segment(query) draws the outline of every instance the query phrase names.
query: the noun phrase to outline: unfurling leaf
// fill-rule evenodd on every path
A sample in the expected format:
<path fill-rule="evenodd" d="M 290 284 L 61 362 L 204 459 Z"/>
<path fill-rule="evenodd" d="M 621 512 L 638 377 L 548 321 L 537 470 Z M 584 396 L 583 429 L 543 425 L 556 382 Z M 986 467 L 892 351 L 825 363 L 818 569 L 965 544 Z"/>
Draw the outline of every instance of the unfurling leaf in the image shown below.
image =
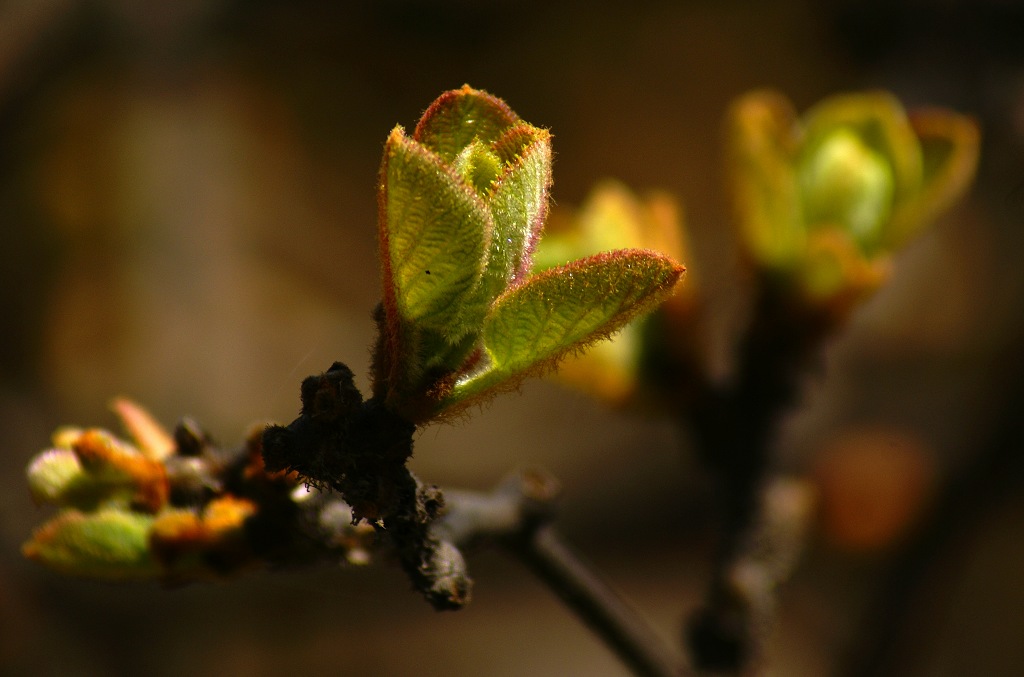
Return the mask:
<path fill-rule="evenodd" d="M 548 195 L 551 183 L 551 149 L 550 132 L 524 124 L 512 129 L 497 145 L 508 157 L 505 170 L 496 178 L 490 202 L 495 228 L 497 246 L 492 245 L 491 259 L 500 261 L 502 265 L 493 267 L 499 272 L 492 277 L 502 279 L 501 290 L 512 278 L 526 273 L 530 265 L 530 254 L 538 239 L 548 213 Z"/>
<path fill-rule="evenodd" d="M 493 229 L 490 216 L 483 201 L 456 173 L 423 147 L 408 139 L 400 128 L 396 128 L 388 139 L 382 170 L 382 247 L 385 258 L 385 285 L 391 284 L 397 312 L 401 320 L 434 330 L 456 340 L 465 332 L 452 325 L 462 301 L 472 292 L 483 271 Z"/>
<path fill-rule="evenodd" d="M 684 359 L 701 351 L 698 316 L 701 297 L 690 261 L 688 240 L 682 206 L 676 198 L 663 191 L 648 191 L 641 196 L 617 180 L 604 180 L 596 184 L 580 208 L 557 207 L 534 255 L 534 271 L 540 271 L 582 257 L 618 249 L 647 249 L 660 252 L 688 264 L 685 283 L 651 315 L 630 323 L 609 340 L 596 343 L 583 354 L 571 356 L 558 365 L 557 380 L 587 392 L 614 407 L 634 407 L 650 410 L 659 400 L 645 366 L 664 361 L 659 352 L 667 349 Z M 664 371 L 658 370 L 658 378 L 664 377 Z"/>
<path fill-rule="evenodd" d="M 504 134 L 505 130 L 520 120 L 504 101 L 487 93 L 464 85 L 461 89 L 448 91 L 437 98 L 425 112 L 418 123 L 413 136 L 414 140 L 431 150 L 449 163 L 476 139 L 484 144 L 491 144 Z"/>
<path fill-rule="evenodd" d="M 496 298 L 528 274 L 532 254 L 547 215 L 551 172 L 550 132 L 522 122 L 502 100 L 466 86 L 443 94 L 426 110 L 411 138 L 397 127 L 388 139 L 381 171 L 379 234 L 383 270 L 384 296 L 381 340 L 376 357 L 374 392 L 411 420 L 417 420 L 452 380 L 480 355 L 479 340 L 483 322 Z"/>
<path fill-rule="evenodd" d="M 515 128 L 498 143 L 518 144 L 517 153 L 505 166 L 504 170 L 494 181 L 487 197 L 494 227 L 487 264 L 476 295 L 464 306 L 460 319 L 461 325 L 479 328 L 492 303 L 516 278 L 526 273 L 530 265 L 530 253 L 541 230 L 548 211 L 548 193 L 551 181 L 550 174 L 551 157 L 550 134 L 546 131 L 524 124 Z"/>
<path fill-rule="evenodd" d="M 498 389 L 512 387 L 529 374 L 554 366 L 561 357 L 609 335 L 640 313 L 666 298 L 685 269 L 666 256 L 644 250 L 623 250 L 599 255 L 540 273 L 499 297 L 484 322 L 482 337 L 487 362 L 481 371 L 457 383 L 444 405 L 467 404 L 488 396 Z"/>
<path fill-rule="evenodd" d="M 149 578 L 156 576 L 159 570 L 148 549 L 148 535 L 154 519 L 151 515 L 107 509 L 87 514 L 74 510 L 66 510 L 37 530 L 30 541 L 23 546 L 22 551 L 25 556 L 64 574 L 96 578 L 116 579 Z"/>

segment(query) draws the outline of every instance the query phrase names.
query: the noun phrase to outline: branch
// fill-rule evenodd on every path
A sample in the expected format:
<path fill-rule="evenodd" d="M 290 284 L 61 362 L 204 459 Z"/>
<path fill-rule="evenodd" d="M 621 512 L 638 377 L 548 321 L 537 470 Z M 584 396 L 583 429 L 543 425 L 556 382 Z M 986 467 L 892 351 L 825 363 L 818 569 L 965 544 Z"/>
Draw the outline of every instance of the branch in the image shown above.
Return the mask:
<path fill-rule="evenodd" d="M 804 480 L 779 476 L 769 479 L 758 495 L 757 519 L 743 534 L 732 558 L 722 564 L 716 572 L 711 602 L 691 619 L 690 638 L 705 669 L 719 669 L 709 666 L 712 659 L 727 660 L 744 659 L 729 670 L 758 673 L 757 666 L 761 644 L 769 634 L 775 613 L 777 587 L 788 579 L 799 558 L 811 520 L 814 503 L 814 489 Z"/>
<path fill-rule="evenodd" d="M 438 487 L 424 485 L 408 471 L 406 464 L 412 454 L 414 425 L 375 398 L 365 401 L 354 384 L 352 371 L 337 361 L 324 373 L 304 379 L 301 390 L 302 408 L 301 415 L 287 426 L 269 426 L 263 434 L 263 459 L 269 471 L 296 471 L 309 485 L 336 490 L 351 508 L 354 521 L 366 519 L 394 546 L 400 563 L 416 588 L 436 610 L 458 609 L 469 602 L 472 583 L 464 561 L 457 549 L 440 541 L 431 534 L 430 526 L 443 510 L 444 498 Z"/>
<path fill-rule="evenodd" d="M 738 369 L 732 381 L 724 383 L 707 383 L 680 420 L 695 434 L 698 455 L 717 481 L 724 517 L 723 534 L 705 606 L 690 619 L 687 638 L 696 664 L 701 669 L 737 674 L 758 657 L 768 623 L 773 590 L 790 568 L 757 574 L 765 580 L 757 602 L 738 590 L 735 577 L 763 559 L 765 547 L 787 560 L 793 559 L 799 544 L 791 539 L 765 545 L 765 539 L 783 533 L 802 533 L 801 519 L 787 518 L 794 523 L 780 531 L 778 516 L 772 514 L 772 447 L 781 417 L 796 401 L 801 380 L 813 362 L 824 339 L 834 327 L 831 318 L 793 301 L 786 291 L 766 278 L 759 286 L 760 292 L 749 329 L 740 348 Z M 800 499 L 808 508 L 809 499 Z"/>
<path fill-rule="evenodd" d="M 22 549 L 25 555 L 63 573 L 117 580 L 153 578 L 172 584 L 227 577 L 253 567 L 293 568 L 325 560 L 367 564 L 379 553 L 393 552 L 415 586 L 438 609 L 458 608 L 468 602 L 471 583 L 460 548 L 484 541 L 499 543 L 528 563 L 639 675 L 681 675 L 680 663 L 657 641 L 655 633 L 557 537 L 551 525 L 557 482 L 538 472 L 519 474 L 488 494 L 452 490 L 445 499 L 437 487 L 423 485 L 403 467 L 412 442 L 410 431 L 372 399 L 363 403 L 345 366 L 336 364 L 327 372 L 303 381 L 301 416 L 289 425 L 254 428 L 241 448 L 229 452 L 218 447 L 193 421 L 183 420 L 170 435 L 139 406 L 122 399 L 114 407 L 132 439 L 128 442 L 102 429 L 67 428 L 55 435 L 55 448 L 40 453 L 28 467 L 29 485 L 36 500 L 60 507 L 58 515 L 40 527 Z"/>
<path fill-rule="evenodd" d="M 679 657 L 673 654 L 644 619 L 631 607 L 574 551 L 564 542 L 551 523 L 554 514 L 553 501 L 557 493 L 557 485 L 553 478 L 538 472 L 530 472 L 508 479 L 491 494 L 447 491 L 447 511 L 435 524 L 434 534 L 443 542 L 450 541 L 462 546 L 485 540 L 496 540 L 521 560 L 587 624 L 637 675 L 656 677 L 678 677 L 688 673 Z"/>
<path fill-rule="evenodd" d="M 517 539 L 510 539 L 509 548 L 543 581 L 638 675 L 657 677 L 679 676 L 686 674 L 680 658 L 670 653 L 643 619 L 567 545 L 551 525 L 543 525 Z"/>

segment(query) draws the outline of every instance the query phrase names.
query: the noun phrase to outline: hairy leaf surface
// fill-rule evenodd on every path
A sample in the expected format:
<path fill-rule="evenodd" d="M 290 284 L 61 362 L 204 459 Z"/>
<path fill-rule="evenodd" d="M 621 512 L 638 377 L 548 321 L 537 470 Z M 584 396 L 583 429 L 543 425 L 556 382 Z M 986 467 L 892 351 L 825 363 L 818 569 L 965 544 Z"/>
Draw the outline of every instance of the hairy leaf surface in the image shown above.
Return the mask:
<path fill-rule="evenodd" d="M 684 269 L 666 256 L 645 250 L 620 250 L 580 260 L 539 274 L 500 296 L 484 321 L 482 338 L 489 363 L 485 370 L 456 384 L 445 405 L 471 401 L 487 396 L 496 389 L 513 386 L 530 373 L 552 367 L 565 354 L 611 334 L 641 312 L 649 309 L 667 296 Z"/>
<path fill-rule="evenodd" d="M 413 138 L 435 152 L 446 162 L 451 162 L 475 138 L 485 144 L 490 144 L 501 136 L 503 131 L 520 120 L 504 101 L 487 93 L 465 85 L 460 89 L 444 93 L 427 109 L 416 127 Z"/>
<path fill-rule="evenodd" d="M 475 191 L 434 155 L 406 137 L 399 127 L 389 137 L 385 152 L 382 194 L 382 242 L 386 258 L 385 285 L 393 284 L 394 300 L 401 319 L 445 334 L 458 332 L 453 325 L 461 304 L 472 292 L 484 270 L 493 227 L 488 210 Z"/>

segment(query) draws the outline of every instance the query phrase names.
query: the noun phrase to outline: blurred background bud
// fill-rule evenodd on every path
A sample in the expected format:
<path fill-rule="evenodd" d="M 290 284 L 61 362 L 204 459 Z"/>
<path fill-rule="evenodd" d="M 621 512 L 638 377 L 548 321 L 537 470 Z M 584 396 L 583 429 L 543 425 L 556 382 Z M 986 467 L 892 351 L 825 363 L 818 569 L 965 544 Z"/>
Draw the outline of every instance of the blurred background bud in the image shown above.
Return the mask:
<path fill-rule="evenodd" d="M 611 340 L 598 343 L 588 349 L 586 353 L 564 361 L 557 372 L 557 378 L 614 406 L 635 405 L 643 395 L 642 370 L 649 333 L 665 327 L 690 324 L 698 296 L 697 277 L 689 266 L 689 245 L 683 223 L 683 211 L 678 201 L 667 192 L 652 191 L 641 197 L 619 181 L 605 180 L 596 184 L 581 207 L 555 209 L 534 256 L 535 270 L 542 270 L 597 253 L 623 248 L 646 249 L 661 252 L 687 265 L 686 275 L 674 294 L 655 312 L 626 326 Z"/>
<path fill-rule="evenodd" d="M 739 98 L 729 113 L 729 163 L 741 245 L 751 264 L 785 284 L 790 284 L 813 305 L 826 306 L 835 317 L 844 318 L 852 307 L 887 279 L 891 255 L 964 193 L 972 178 L 978 158 L 978 129 L 968 117 L 936 109 L 909 117 L 897 99 L 884 92 L 837 95 L 820 102 L 799 119 L 789 101 L 774 91 L 758 90 Z"/>

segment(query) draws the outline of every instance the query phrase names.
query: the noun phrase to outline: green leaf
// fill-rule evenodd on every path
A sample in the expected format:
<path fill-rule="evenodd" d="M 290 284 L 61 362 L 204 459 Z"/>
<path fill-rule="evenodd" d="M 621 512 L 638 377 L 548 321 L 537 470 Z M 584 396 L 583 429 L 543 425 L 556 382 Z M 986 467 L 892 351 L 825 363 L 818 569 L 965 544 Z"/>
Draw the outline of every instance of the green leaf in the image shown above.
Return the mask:
<path fill-rule="evenodd" d="M 113 510 L 102 510 L 96 513 L 84 514 L 76 510 L 67 510 L 37 530 L 30 541 L 23 546 L 22 551 L 25 556 L 61 573 L 88 577 L 111 579 L 150 578 L 159 574 L 159 568 L 150 555 L 148 548 L 148 534 L 155 518 L 150 515 Z"/>
<path fill-rule="evenodd" d="M 479 372 L 457 382 L 448 397 L 440 403 L 442 408 L 469 404 L 491 395 L 497 390 L 513 387 L 525 376 L 554 367 L 560 358 L 597 340 L 607 337 L 640 313 L 650 309 L 668 296 L 685 269 L 666 256 L 645 250 L 621 250 L 598 255 L 538 274 L 499 297 L 484 322 L 482 338 L 487 358 L 486 366 Z"/>
<path fill-rule="evenodd" d="M 475 138 L 471 143 L 464 148 L 454 160 L 452 164 L 456 172 L 460 176 L 480 194 L 485 194 L 490 191 L 492 184 L 501 171 L 501 160 L 489 147 Z"/>
<path fill-rule="evenodd" d="M 496 180 L 489 202 L 495 227 L 495 236 L 491 249 L 491 258 L 486 275 L 491 277 L 491 270 L 496 271 L 494 277 L 505 282 L 529 270 L 530 254 L 538 239 L 548 212 L 552 161 L 550 132 L 524 124 L 512 130 L 495 145 L 500 156 L 507 152 L 511 145 L 519 146 L 514 157 L 507 161 L 506 169 Z M 493 263 L 497 259 L 500 265 Z"/>
<path fill-rule="evenodd" d="M 396 128 L 389 138 L 385 149 L 381 190 L 381 238 L 385 272 L 385 304 L 390 314 L 396 313 L 404 321 L 441 333 L 454 342 L 465 335 L 467 329 L 453 325 L 461 305 L 473 291 L 483 272 L 493 229 L 489 212 L 477 193 L 435 155 L 407 137 L 400 128 Z"/>
<path fill-rule="evenodd" d="M 421 118 L 412 137 L 437 154 L 446 162 L 450 163 L 475 138 L 487 146 L 499 138 L 507 128 L 515 124 L 519 119 L 504 101 L 485 92 L 465 85 L 460 89 L 448 91 L 435 100 Z"/>
<path fill-rule="evenodd" d="M 515 144 L 518 155 L 507 161 L 502 173 L 494 180 L 490 194 L 486 198 L 491 214 L 494 226 L 487 263 L 479 288 L 466 302 L 459 319 L 459 325 L 479 327 L 494 300 L 520 275 L 528 271 L 531 251 L 547 217 L 551 179 L 551 158 L 550 135 L 547 131 L 532 127 L 524 123 L 495 144 L 501 155 L 507 154 L 509 146 Z"/>

